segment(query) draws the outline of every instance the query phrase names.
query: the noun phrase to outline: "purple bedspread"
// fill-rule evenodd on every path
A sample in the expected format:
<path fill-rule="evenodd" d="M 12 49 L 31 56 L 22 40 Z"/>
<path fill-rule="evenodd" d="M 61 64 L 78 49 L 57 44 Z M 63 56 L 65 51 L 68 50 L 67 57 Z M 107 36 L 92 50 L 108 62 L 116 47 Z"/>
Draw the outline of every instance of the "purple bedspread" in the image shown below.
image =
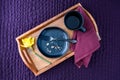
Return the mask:
<path fill-rule="evenodd" d="M 0 0 L 0 80 L 120 80 L 120 28 L 120 12 L 119 8 L 120 8 L 119 4 L 119 0 Z M 101 44 L 101 48 L 95 52 L 92 58 L 88 67 L 88 68 L 81 67 L 80 69 L 75 66 L 73 57 L 67 60 L 62 63 L 51 69 L 39 76 L 35 77 L 31 71 L 25 66 L 20 57 L 18 52 L 17 45 L 15 38 L 21 34 L 41 23 L 46 20 L 56 15 L 66 9 L 79 2 L 81 2 L 82 5 L 92 14 L 96 21 L 98 25 L 100 33 L 100 35 L 102 39 Z"/>

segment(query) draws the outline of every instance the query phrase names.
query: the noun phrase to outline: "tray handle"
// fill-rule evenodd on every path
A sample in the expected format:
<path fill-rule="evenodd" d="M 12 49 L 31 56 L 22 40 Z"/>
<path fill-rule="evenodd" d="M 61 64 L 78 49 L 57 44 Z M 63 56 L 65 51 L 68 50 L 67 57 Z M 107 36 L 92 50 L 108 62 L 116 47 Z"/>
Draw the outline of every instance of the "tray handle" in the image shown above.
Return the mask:
<path fill-rule="evenodd" d="M 33 62 L 33 61 L 30 57 L 25 48 L 22 48 L 20 45 L 20 43 L 18 39 L 16 39 L 16 40 L 18 44 L 18 49 L 21 57 L 25 65 L 36 75 L 36 74 L 38 71 L 34 63 Z"/>

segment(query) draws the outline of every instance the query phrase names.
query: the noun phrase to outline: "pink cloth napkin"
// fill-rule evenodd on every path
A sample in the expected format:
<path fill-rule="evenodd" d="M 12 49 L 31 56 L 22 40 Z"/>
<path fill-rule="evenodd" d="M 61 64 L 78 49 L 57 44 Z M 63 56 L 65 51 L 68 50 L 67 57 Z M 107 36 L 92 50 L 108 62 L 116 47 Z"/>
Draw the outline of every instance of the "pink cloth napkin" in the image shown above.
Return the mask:
<path fill-rule="evenodd" d="M 76 39 L 77 41 L 77 43 L 76 44 L 72 44 L 71 46 L 71 50 L 73 50 L 75 52 L 74 57 L 75 61 L 74 59 L 76 65 L 80 68 L 83 64 L 85 67 L 88 67 L 88 65 L 90 61 L 91 57 L 94 51 L 95 52 L 100 46 L 100 45 L 98 37 L 95 30 L 94 26 L 92 22 L 88 16 L 84 11 L 82 8 L 83 7 L 78 7 L 77 10 L 78 11 L 81 13 L 84 18 L 84 26 L 87 30 L 84 34 L 83 32 L 76 30 L 78 31 L 74 31 L 73 35 L 73 39 Z"/>

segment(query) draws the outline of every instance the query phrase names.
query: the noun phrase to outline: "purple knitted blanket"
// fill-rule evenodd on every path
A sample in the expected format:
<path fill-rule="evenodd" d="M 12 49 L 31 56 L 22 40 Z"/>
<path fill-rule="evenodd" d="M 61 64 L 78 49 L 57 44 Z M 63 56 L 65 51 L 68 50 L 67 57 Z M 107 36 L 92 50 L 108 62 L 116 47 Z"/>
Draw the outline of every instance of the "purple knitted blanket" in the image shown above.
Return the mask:
<path fill-rule="evenodd" d="M 120 38 L 119 36 L 120 32 L 120 19 L 119 0 L 0 0 L 0 80 L 120 80 L 120 42 L 119 44 Z M 74 64 L 74 59 L 73 57 L 67 60 L 48 71 L 37 77 L 35 77 L 31 71 L 25 66 L 20 57 L 18 52 L 17 45 L 15 38 L 21 34 L 41 23 L 46 20 L 56 15 L 66 9 L 74 5 L 79 2 L 92 14 L 96 21 L 97 22 L 102 39 L 101 44 L 101 48 L 96 52 L 94 54 L 91 59 L 90 63 L 87 68 L 81 67 L 81 69 L 78 69 Z"/>

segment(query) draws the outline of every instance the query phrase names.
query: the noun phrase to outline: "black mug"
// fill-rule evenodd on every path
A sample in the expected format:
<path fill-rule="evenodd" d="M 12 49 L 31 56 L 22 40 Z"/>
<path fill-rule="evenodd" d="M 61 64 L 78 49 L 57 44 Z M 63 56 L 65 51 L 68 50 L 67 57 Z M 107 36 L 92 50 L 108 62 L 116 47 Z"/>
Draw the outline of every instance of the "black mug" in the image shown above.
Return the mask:
<path fill-rule="evenodd" d="M 64 22 L 67 28 L 71 30 L 79 30 L 83 32 L 86 32 L 86 28 L 84 26 L 83 28 L 84 20 L 81 14 L 77 11 L 71 11 L 67 13 L 64 18 Z"/>

